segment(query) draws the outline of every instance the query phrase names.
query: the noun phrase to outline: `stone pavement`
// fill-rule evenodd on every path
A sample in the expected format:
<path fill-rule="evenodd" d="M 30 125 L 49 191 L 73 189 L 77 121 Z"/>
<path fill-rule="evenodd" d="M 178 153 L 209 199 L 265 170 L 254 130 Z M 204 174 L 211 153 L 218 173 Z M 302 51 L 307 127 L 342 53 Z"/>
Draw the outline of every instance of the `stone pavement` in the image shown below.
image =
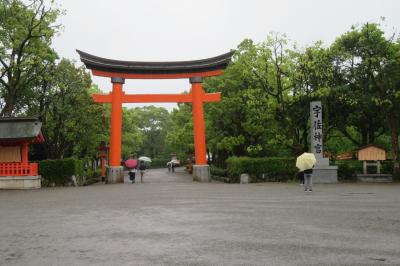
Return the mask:
<path fill-rule="evenodd" d="M 195 183 L 181 169 L 175 174 L 162 170 L 148 170 L 143 183 L 106 185 L 94 185 L 86 187 L 47 188 L 28 191 L 0 191 L 0 265 L 400 265 L 400 184 L 343 184 L 315 185 L 313 193 L 304 193 L 299 185 L 292 183 L 234 184 L 212 183 Z"/>

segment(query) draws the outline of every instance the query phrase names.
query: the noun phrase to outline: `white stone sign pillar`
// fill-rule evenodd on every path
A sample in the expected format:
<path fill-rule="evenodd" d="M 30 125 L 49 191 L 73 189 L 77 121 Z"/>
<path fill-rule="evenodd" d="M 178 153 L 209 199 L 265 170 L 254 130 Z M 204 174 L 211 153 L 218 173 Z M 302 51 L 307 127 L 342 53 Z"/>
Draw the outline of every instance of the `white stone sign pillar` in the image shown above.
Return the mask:
<path fill-rule="evenodd" d="M 323 126 L 322 117 L 323 111 L 321 101 L 315 101 L 310 103 L 310 113 L 311 151 L 315 156 L 317 161 L 313 171 L 314 175 L 314 183 L 337 183 L 337 166 L 329 166 L 329 158 L 324 158 L 323 153 Z"/>

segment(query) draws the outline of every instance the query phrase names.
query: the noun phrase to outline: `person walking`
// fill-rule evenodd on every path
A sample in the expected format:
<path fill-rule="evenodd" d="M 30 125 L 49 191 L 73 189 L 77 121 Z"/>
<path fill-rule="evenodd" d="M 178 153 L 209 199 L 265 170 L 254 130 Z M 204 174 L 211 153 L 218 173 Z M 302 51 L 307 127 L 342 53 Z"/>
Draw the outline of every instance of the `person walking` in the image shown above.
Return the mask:
<path fill-rule="evenodd" d="M 304 184 L 304 171 L 299 171 L 297 174 L 297 176 L 299 180 L 301 186 L 305 185 Z"/>
<path fill-rule="evenodd" d="M 175 170 L 175 162 L 173 161 L 171 161 L 171 167 L 173 173 Z"/>
<path fill-rule="evenodd" d="M 307 192 L 312 192 L 312 180 L 313 168 L 304 170 L 304 191 Z"/>
<path fill-rule="evenodd" d="M 316 159 L 314 154 L 305 152 L 296 158 L 296 167 L 301 171 L 299 172 L 303 171 L 304 175 L 304 191 L 308 192 L 312 192 L 312 177 L 314 165 L 316 164 Z"/>
<path fill-rule="evenodd" d="M 141 180 L 141 184 L 143 182 L 143 178 L 146 168 L 146 163 L 144 161 L 140 161 L 138 165 L 138 169 L 140 173 Z"/>
<path fill-rule="evenodd" d="M 168 163 L 167 161 L 168 172 L 171 172 L 172 163 L 170 160 Z"/>
<path fill-rule="evenodd" d="M 133 182 L 131 183 L 135 183 L 136 169 L 137 168 L 133 168 L 129 170 L 129 179 Z"/>

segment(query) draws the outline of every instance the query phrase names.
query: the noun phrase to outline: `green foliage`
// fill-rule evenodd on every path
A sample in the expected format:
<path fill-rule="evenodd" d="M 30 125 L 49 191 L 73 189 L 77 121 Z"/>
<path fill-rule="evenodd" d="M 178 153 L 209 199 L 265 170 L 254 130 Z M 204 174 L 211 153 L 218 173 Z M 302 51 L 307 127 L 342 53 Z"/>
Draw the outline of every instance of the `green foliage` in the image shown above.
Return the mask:
<path fill-rule="evenodd" d="M 47 160 L 39 161 L 39 173 L 42 177 L 43 185 L 48 186 L 52 184 L 59 185 L 65 185 L 71 182 L 71 176 L 74 175 L 78 178 L 83 176 L 84 172 L 83 161 L 72 158 L 65 158 L 67 159 L 51 160 Z"/>
<path fill-rule="evenodd" d="M 171 161 L 170 160 L 170 158 L 154 158 L 151 163 L 149 167 L 149 168 L 153 169 L 158 168 L 166 168 L 167 166 L 167 162 Z"/>
<path fill-rule="evenodd" d="M 345 152 L 349 152 L 357 150 L 357 146 L 350 140 L 343 135 L 339 130 L 334 129 L 331 132 L 329 139 L 324 143 L 325 147 L 324 151 L 329 152 L 331 156 L 330 160 L 336 160 L 336 156 L 340 153 Z M 349 128 L 349 132 L 355 132 L 350 129 Z"/>
<path fill-rule="evenodd" d="M 341 181 L 356 181 L 356 174 L 361 173 L 362 173 L 363 169 L 363 165 L 362 161 L 354 160 L 345 160 L 341 161 L 336 161 L 335 163 L 338 167 L 338 180 Z"/>
<path fill-rule="evenodd" d="M 290 159 L 274 159 L 268 157 L 292 157 L 308 150 L 310 145 L 309 126 L 309 102 L 315 100 L 321 100 L 324 107 L 324 147 L 334 158 L 338 153 L 351 151 L 364 144 L 382 142 L 391 149 L 396 175 L 400 175 L 399 145 L 398 141 L 400 122 L 400 40 L 394 35 L 388 39 L 378 23 L 366 23 L 339 36 L 331 46 L 319 42 L 301 49 L 292 44 L 284 34 L 270 33 L 260 44 L 246 38 L 238 46 L 231 63 L 221 76 L 204 79 L 205 92 L 222 92 L 222 102 L 204 105 L 207 146 L 207 154 L 212 156 L 214 166 L 226 167 L 228 162 L 229 177 L 238 179 L 238 173 L 245 170 L 250 173 L 253 181 L 274 179 L 281 175 L 284 180 L 289 179 L 293 170 L 289 163 Z M 51 41 L 60 28 L 55 22 L 62 11 L 42 0 L 20 1 L 22 0 L 0 1 L 0 116 L 21 115 L 40 116 L 46 141 L 42 148 L 35 147 L 32 151 L 34 158 L 94 158 L 99 141 L 109 141 L 110 106 L 102 104 L 93 104 L 91 93 L 101 93 L 100 89 L 93 85 L 89 75 L 83 67 L 76 67 L 74 62 L 66 59 L 58 60 L 56 52 L 51 48 Z M 145 155 L 153 159 L 152 167 L 164 167 L 171 154 L 176 154 L 184 164 L 187 156 L 194 154 L 192 110 L 191 104 L 181 103 L 170 113 L 165 109 L 152 106 L 132 109 L 123 108 L 122 158 Z M 357 163 L 342 163 L 340 177 L 349 178 L 358 168 Z M 246 157 L 242 159 L 226 159 L 231 156 Z M 81 176 L 93 176 L 96 174 L 87 172 Z M 281 167 L 283 172 L 273 167 Z"/>
<path fill-rule="evenodd" d="M 80 177 L 80 184 L 85 186 L 90 185 L 99 181 L 100 179 L 101 181 L 101 169 L 97 169 L 96 171 L 89 169 L 87 169 L 84 173 L 82 177 L 81 179 Z"/>
<path fill-rule="evenodd" d="M 97 90 L 91 84 L 90 76 L 83 67 L 78 68 L 69 60 L 63 59 L 58 64 L 54 70 L 53 74 L 49 79 L 46 87 L 37 90 L 36 101 L 32 102 L 32 106 L 27 113 L 32 115 L 39 114 L 43 124 L 42 130 L 46 139 L 44 146 L 46 158 L 60 158 L 74 156 L 82 158 L 87 156 L 91 157 L 95 155 L 97 147 L 104 136 L 101 132 L 108 131 L 108 124 L 107 113 L 104 105 L 93 104 L 90 93 Z"/>
<path fill-rule="evenodd" d="M 215 166 L 211 166 L 210 169 L 211 175 L 214 176 L 223 177 L 227 177 L 228 173 L 228 170 L 227 169 L 219 168 Z"/>
<path fill-rule="evenodd" d="M 123 108 L 122 119 L 122 158 L 128 158 L 131 156 L 138 156 L 140 149 L 143 145 L 143 134 L 140 130 L 139 127 L 141 123 L 141 118 L 138 112 L 138 108 L 131 109 Z"/>
<path fill-rule="evenodd" d="M 152 106 L 137 108 L 136 111 L 138 114 L 139 120 L 137 124 L 139 128 L 143 135 L 143 142 L 140 148 L 140 155 L 150 156 L 150 158 L 154 158 L 168 154 L 168 152 L 166 149 L 165 141 L 168 130 L 171 123 L 170 120 L 171 119 L 168 112 L 165 108 L 156 107 Z"/>
<path fill-rule="evenodd" d="M 393 161 L 389 160 L 388 160 L 381 162 L 381 173 L 386 174 L 392 174 L 394 169 L 394 165 Z"/>
<path fill-rule="evenodd" d="M 179 109 L 174 109 L 170 114 L 170 123 L 168 127 L 168 131 L 166 135 L 165 141 L 167 148 L 168 153 L 177 154 L 179 160 L 180 159 L 185 158 L 187 153 L 194 153 L 193 127 L 192 114 L 192 105 L 184 103 L 181 103 L 177 105 Z M 208 121 L 206 119 L 206 126 Z"/>
<path fill-rule="evenodd" d="M 219 168 L 215 166 L 211 166 L 210 168 L 211 176 L 212 179 L 218 181 L 226 183 L 236 183 L 238 182 L 237 178 L 232 178 L 228 177 L 228 173 L 227 169 Z"/>
<path fill-rule="evenodd" d="M 338 165 L 338 177 L 339 181 L 356 181 L 356 175 L 358 174 L 362 174 L 363 172 L 363 163 L 362 161 L 354 160 L 344 160 L 340 161 L 336 161 L 334 165 Z M 388 160 L 382 162 L 381 173 L 384 174 L 391 174 L 393 171 L 393 162 Z M 372 166 L 367 168 L 367 170 L 369 174 L 375 174 L 376 172 L 376 166 Z"/>
<path fill-rule="evenodd" d="M 338 112 L 332 112 L 332 122 L 357 145 L 363 145 L 375 142 L 376 138 L 381 135 L 388 120 L 387 116 L 391 115 L 389 111 L 394 105 L 387 106 L 384 102 L 389 99 L 394 103 L 397 101 L 395 96 L 396 90 L 393 85 L 388 83 L 394 76 L 390 73 L 389 69 L 396 65 L 396 49 L 398 52 L 398 44 L 393 43 L 391 39 L 386 39 L 384 32 L 380 29 L 379 24 L 371 23 L 367 23 L 359 27 L 353 27 L 352 30 L 338 37 L 331 48 L 332 59 L 336 63 L 334 84 L 335 86 L 330 103 Z M 357 139 L 350 136 L 345 129 L 350 126 L 355 127 L 361 136 Z M 347 116 L 341 115 L 341 112 L 347 112 Z M 390 107 L 383 113 L 382 108 Z"/>
<path fill-rule="evenodd" d="M 33 0 L 28 2 L 17 0 L 10 1 L 0 1 L 0 95 L 0 116 L 8 116 L 20 114 L 27 108 L 30 102 L 35 95 L 35 89 L 41 86 L 45 86 L 43 76 L 48 76 L 52 69 L 57 56 L 56 52 L 51 47 L 51 43 L 52 39 L 58 31 L 59 27 L 55 22 L 61 11 L 51 6 L 47 8 L 43 0 Z"/>
<path fill-rule="evenodd" d="M 227 161 L 227 171 L 228 175 L 232 180 L 234 182 L 240 182 L 240 174 L 246 173 L 249 174 L 251 182 L 274 181 L 286 181 L 294 178 L 298 170 L 295 166 L 295 158 L 285 157 L 280 158 L 278 157 L 250 158 L 251 157 L 230 157 Z"/>

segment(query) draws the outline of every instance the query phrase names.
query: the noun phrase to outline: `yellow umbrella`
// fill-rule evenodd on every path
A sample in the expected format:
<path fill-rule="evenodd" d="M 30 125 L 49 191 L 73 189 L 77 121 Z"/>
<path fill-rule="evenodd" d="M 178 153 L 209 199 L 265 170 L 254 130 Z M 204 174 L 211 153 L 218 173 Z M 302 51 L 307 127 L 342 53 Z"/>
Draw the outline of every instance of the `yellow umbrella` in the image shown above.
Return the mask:
<path fill-rule="evenodd" d="M 302 171 L 313 168 L 316 162 L 316 159 L 313 153 L 304 153 L 298 157 L 297 158 L 296 163 L 296 167 L 300 169 L 300 171 Z"/>

